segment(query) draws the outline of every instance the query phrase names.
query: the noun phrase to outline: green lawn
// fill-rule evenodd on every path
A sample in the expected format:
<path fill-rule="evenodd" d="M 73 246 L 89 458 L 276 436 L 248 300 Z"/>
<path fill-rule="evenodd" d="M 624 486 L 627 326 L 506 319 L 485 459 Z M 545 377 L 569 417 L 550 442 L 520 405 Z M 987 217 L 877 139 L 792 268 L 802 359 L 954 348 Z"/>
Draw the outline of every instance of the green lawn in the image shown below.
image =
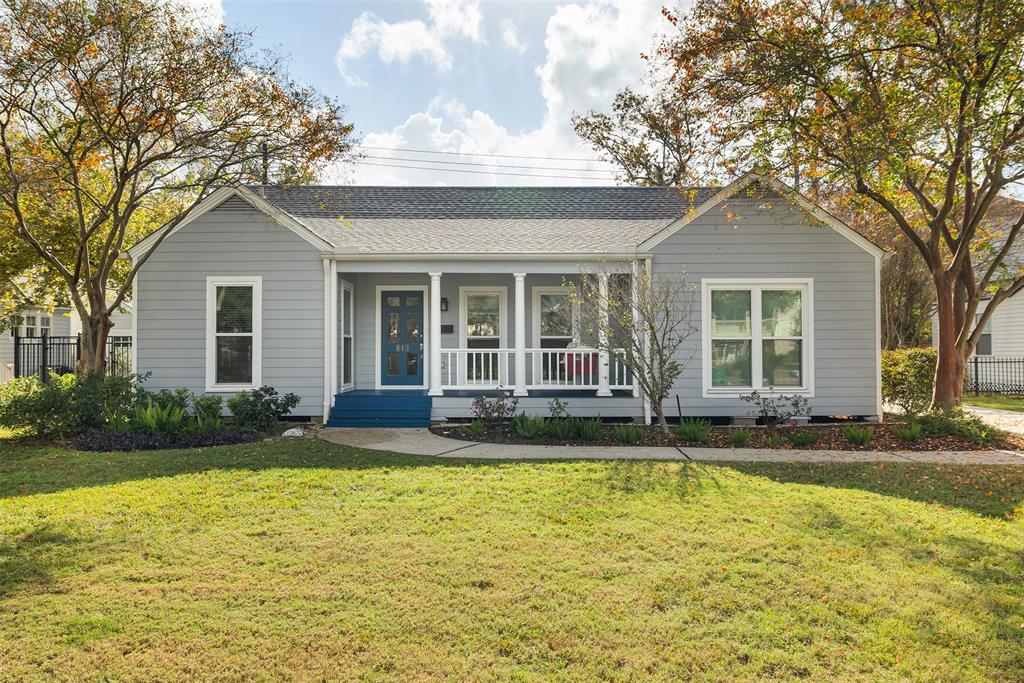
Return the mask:
<path fill-rule="evenodd" d="M 1015 396 L 996 394 L 984 394 L 976 395 L 969 393 L 964 393 L 963 404 L 984 408 L 998 409 L 1024 412 L 1024 396 Z"/>
<path fill-rule="evenodd" d="M 61 678 L 70 680 L 281 679 L 625 680 L 736 679 L 1003 681 L 1024 680 L 1024 468 L 885 465 L 751 464 L 720 466 L 611 462 L 504 463 L 453 462 L 348 449 L 308 440 L 141 454 L 83 454 L 0 439 L 0 680 Z"/>

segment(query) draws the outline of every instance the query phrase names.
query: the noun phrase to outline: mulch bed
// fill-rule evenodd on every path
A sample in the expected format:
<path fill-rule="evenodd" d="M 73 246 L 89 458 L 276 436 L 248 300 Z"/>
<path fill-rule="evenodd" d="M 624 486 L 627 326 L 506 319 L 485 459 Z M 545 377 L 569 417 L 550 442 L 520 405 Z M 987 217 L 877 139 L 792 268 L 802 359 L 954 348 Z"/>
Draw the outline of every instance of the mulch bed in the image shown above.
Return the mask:
<path fill-rule="evenodd" d="M 900 440 L 883 424 L 870 425 L 876 430 L 867 445 L 858 446 L 851 443 L 842 432 L 842 425 L 826 425 L 810 424 L 796 429 L 816 431 L 821 435 L 813 445 L 794 447 L 785 436 L 787 428 L 780 428 L 774 431 L 780 437 L 777 445 L 767 445 L 765 441 L 773 431 L 763 427 L 748 427 L 752 438 L 741 448 L 769 448 L 801 450 L 845 450 L 850 451 L 897 450 L 912 451 L 1024 450 L 1024 437 L 1013 434 L 1005 435 L 1002 439 L 985 444 L 954 436 L 920 437 L 915 443 L 906 443 Z M 455 439 L 480 443 L 523 444 L 577 446 L 622 446 L 614 425 L 605 425 L 599 438 L 592 441 L 539 439 L 525 439 L 519 436 L 509 423 L 479 436 L 471 435 L 466 424 L 447 423 L 433 426 L 429 430 L 438 435 Z M 741 427 L 713 427 L 708 443 L 691 443 L 683 441 L 673 433 L 666 434 L 657 426 L 641 427 L 645 431 L 643 438 L 630 446 L 676 446 L 734 448 L 729 433 Z"/>

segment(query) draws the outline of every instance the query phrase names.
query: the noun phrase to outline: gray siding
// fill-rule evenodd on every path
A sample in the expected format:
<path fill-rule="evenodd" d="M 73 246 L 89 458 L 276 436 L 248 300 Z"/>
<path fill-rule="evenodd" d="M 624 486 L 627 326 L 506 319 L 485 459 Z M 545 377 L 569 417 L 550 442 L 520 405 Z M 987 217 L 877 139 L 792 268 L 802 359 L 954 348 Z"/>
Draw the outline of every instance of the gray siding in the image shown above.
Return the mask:
<path fill-rule="evenodd" d="M 140 371 L 152 373 L 146 388 L 153 389 L 184 387 L 196 393 L 205 392 L 206 337 L 206 278 L 210 276 L 262 276 L 262 383 L 302 397 L 294 415 L 322 415 L 324 338 L 323 311 L 323 268 L 320 252 L 306 241 L 245 204 L 235 203 L 210 211 L 163 241 L 139 272 L 136 300 L 138 363 Z"/>
<path fill-rule="evenodd" d="M 876 309 L 874 257 L 832 229 L 816 223 L 801 210 L 777 196 L 753 196 L 743 193 L 706 213 L 661 243 L 654 251 L 653 272 L 667 275 L 684 270 L 699 293 L 701 278 L 813 278 L 815 395 L 808 400 L 813 415 L 873 415 L 877 414 Z M 693 356 L 675 388 L 685 415 L 724 416 L 746 416 L 751 406 L 733 398 L 702 398 L 701 332 L 691 337 L 680 355 Z M 666 407 L 668 415 L 676 414 L 673 396 Z M 697 325 L 701 316 L 697 305 Z"/>

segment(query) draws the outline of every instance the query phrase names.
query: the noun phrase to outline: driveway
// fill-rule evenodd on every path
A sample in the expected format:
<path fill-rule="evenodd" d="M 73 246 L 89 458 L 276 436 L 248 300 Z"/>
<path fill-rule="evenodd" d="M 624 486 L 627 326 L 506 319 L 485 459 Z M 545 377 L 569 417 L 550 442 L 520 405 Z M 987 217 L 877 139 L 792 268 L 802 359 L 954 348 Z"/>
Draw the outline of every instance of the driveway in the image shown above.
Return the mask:
<path fill-rule="evenodd" d="M 987 423 L 1005 431 L 1020 434 L 1024 434 L 1024 412 L 997 409 L 983 408 L 964 405 L 964 410 L 975 414 L 982 418 Z"/>
<path fill-rule="evenodd" d="M 477 443 L 445 438 L 423 429 L 324 428 L 319 433 L 320 438 L 341 445 L 408 454 L 452 458 L 527 460 L 531 459 L 544 460 L 594 459 L 607 460 L 666 460 L 804 462 L 916 462 L 923 463 L 1024 465 L 1024 454 L 1008 451 L 868 451 L 665 447 L 567 446 Z"/>

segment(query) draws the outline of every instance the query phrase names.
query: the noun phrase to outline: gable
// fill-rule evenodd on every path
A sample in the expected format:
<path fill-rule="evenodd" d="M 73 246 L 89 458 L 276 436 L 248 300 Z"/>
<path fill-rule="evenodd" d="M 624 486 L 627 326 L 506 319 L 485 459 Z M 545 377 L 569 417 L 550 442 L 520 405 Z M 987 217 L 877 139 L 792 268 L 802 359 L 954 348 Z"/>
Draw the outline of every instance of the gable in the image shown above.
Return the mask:
<path fill-rule="evenodd" d="M 214 192 L 190 211 L 175 224 L 165 226 L 152 233 L 127 250 L 124 254 L 133 260 L 146 253 L 164 239 L 183 229 L 201 217 L 209 213 L 248 211 L 254 211 L 264 214 L 267 218 L 288 229 L 321 251 L 326 252 L 332 250 L 332 245 L 287 214 L 260 197 L 250 189 L 239 187 L 226 187 Z"/>
<path fill-rule="evenodd" d="M 861 249 L 877 258 L 881 258 L 887 255 L 885 251 L 834 216 L 776 179 L 760 177 L 757 173 L 748 173 L 724 188 L 688 214 L 674 221 L 637 247 L 644 251 L 650 251 L 712 210 L 719 207 L 738 196 L 741 192 L 758 185 L 765 190 L 765 202 L 770 205 L 769 193 L 778 199 L 798 208 L 806 214 L 806 222 L 811 223 L 816 222 L 834 231 Z M 738 215 L 734 218 L 738 221 L 743 217 Z"/>

